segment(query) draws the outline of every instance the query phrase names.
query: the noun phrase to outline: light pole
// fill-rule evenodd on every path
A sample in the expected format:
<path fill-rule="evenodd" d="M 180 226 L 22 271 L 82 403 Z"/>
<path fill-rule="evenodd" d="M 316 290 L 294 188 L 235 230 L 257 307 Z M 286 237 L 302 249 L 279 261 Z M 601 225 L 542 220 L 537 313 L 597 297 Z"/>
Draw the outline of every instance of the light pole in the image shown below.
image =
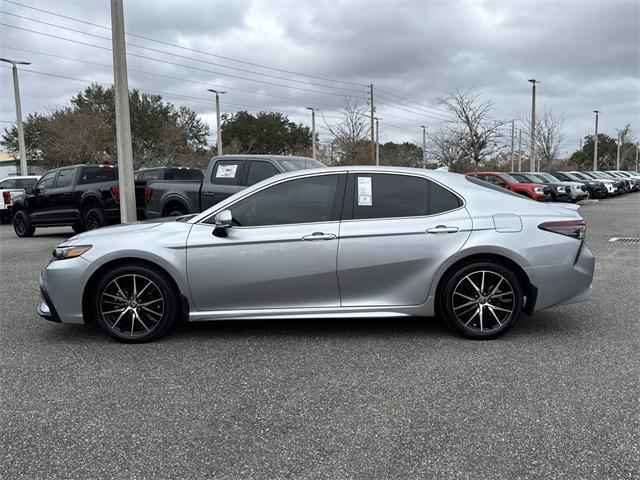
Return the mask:
<path fill-rule="evenodd" d="M 518 171 L 521 172 L 522 170 L 522 129 L 519 129 L 519 133 L 518 152 Z"/>
<path fill-rule="evenodd" d="M 620 170 L 620 163 L 621 143 L 621 134 L 622 133 L 618 132 L 617 141 L 617 147 L 616 166 L 616 170 Z"/>
<path fill-rule="evenodd" d="M 531 150 L 530 167 L 530 171 L 536 171 L 535 156 L 535 140 L 536 118 L 535 114 L 536 102 L 536 84 L 539 83 L 536 79 L 531 79 L 527 80 L 532 84 L 532 100 L 531 123 Z"/>
<path fill-rule="evenodd" d="M 598 147 L 598 123 L 599 115 L 600 111 L 596 110 L 594 110 L 595 116 L 595 123 L 594 146 L 593 169 L 593 171 L 597 171 Z"/>
<path fill-rule="evenodd" d="M 220 108 L 220 104 L 219 95 L 227 93 L 225 92 L 212 89 L 208 89 L 209 92 L 215 93 L 216 109 L 217 136 L 217 144 L 218 156 L 222 156 L 222 150 L 221 129 Z"/>
<path fill-rule="evenodd" d="M 515 137 L 515 120 L 512 119 L 511 138 L 511 172 L 514 172 L 514 157 Z"/>
<path fill-rule="evenodd" d="M 0 61 L 11 63 L 12 67 L 14 91 L 15 99 L 16 117 L 18 138 L 20 165 L 21 174 L 26 176 L 28 173 L 26 155 L 26 151 L 22 118 L 20 92 L 19 87 L 17 65 L 29 65 L 31 62 L 18 61 L 2 58 L 0 58 Z"/>
<path fill-rule="evenodd" d="M 306 107 L 307 109 L 311 111 L 312 129 L 312 157 L 315 161 L 316 159 L 317 154 L 316 151 L 316 138 L 315 117 L 315 109 L 311 107 Z"/>
<path fill-rule="evenodd" d="M 124 25 L 123 0 L 111 0 L 112 45 L 114 76 L 117 151 L 120 197 L 120 215 L 122 223 L 131 223 L 137 221 L 137 215 L 133 163 L 128 84 Z"/>
<path fill-rule="evenodd" d="M 422 125 L 421 127 L 422 131 L 422 154 L 423 152 L 422 158 L 423 168 L 426 168 L 426 126 Z"/>
<path fill-rule="evenodd" d="M 379 123 L 380 117 L 374 117 L 375 123 L 375 165 L 378 166 L 380 165 L 379 158 Z"/>

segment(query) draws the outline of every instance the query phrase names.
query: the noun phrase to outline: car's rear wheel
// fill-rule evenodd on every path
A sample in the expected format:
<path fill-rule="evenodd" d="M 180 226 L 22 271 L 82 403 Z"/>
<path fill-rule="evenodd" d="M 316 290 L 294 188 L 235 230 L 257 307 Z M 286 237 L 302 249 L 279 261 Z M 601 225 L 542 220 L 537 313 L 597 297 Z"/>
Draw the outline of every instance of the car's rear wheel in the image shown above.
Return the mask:
<path fill-rule="evenodd" d="M 35 232 L 35 227 L 32 226 L 30 219 L 26 212 L 22 210 L 18 210 L 14 215 L 13 220 L 13 224 L 14 230 L 17 236 L 23 238 L 28 237 L 32 237 Z"/>
<path fill-rule="evenodd" d="M 472 339 L 491 339 L 503 334 L 515 324 L 521 315 L 523 304 L 523 289 L 515 274 L 500 264 L 491 262 L 475 262 L 464 266 L 449 276 L 446 280 L 439 299 L 439 310 L 451 327 L 463 335 Z"/>
<path fill-rule="evenodd" d="M 122 342 L 133 343 L 147 342 L 162 336 L 174 323 L 177 316 L 178 301 L 176 292 L 172 284 L 163 273 L 145 265 L 123 265 L 108 271 L 97 283 L 93 299 L 94 317 L 99 325 L 108 335 Z"/>
<path fill-rule="evenodd" d="M 86 230 L 91 230 L 103 227 L 106 223 L 105 219 L 104 214 L 100 208 L 91 208 L 85 212 L 83 222 L 84 220 L 84 226 Z"/>

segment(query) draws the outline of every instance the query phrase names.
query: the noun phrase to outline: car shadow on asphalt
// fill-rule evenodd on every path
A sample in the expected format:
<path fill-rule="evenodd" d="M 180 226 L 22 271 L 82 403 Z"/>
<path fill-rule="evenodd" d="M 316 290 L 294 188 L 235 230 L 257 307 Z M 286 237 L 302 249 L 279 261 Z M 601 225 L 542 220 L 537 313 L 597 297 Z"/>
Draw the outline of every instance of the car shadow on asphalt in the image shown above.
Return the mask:
<path fill-rule="evenodd" d="M 400 317 L 402 318 L 320 319 L 252 320 L 231 320 L 177 324 L 168 334 L 153 343 L 162 343 L 176 341 L 188 341 L 201 342 L 207 339 L 222 338 L 232 340 L 261 337 L 272 339 L 279 336 L 284 339 L 301 338 L 336 339 L 345 338 L 393 338 L 397 339 L 423 337 L 432 341 L 450 340 L 469 341 L 454 332 L 438 317 Z M 504 340 L 513 341 L 542 339 L 551 336 L 560 338 L 574 336 L 581 326 L 551 312 L 537 313 L 531 317 L 524 315 L 512 329 L 497 339 L 480 343 Z M 54 324 L 42 332 L 44 342 L 85 343 L 98 343 L 113 342 L 96 324 L 82 325 L 64 325 Z"/>

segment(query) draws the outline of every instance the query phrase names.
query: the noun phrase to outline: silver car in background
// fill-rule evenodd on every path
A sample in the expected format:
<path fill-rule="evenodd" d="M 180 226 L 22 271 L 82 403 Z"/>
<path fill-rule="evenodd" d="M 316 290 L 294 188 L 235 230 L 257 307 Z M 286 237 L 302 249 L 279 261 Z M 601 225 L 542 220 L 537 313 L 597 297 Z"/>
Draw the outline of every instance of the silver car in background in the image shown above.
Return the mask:
<path fill-rule="evenodd" d="M 112 338 L 127 342 L 148 341 L 163 335 L 175 322 L 244 319 L 391 317 L 439 315 L 461 334 L 474 339 L 494 338 L 513 326 L 522 313 L 589 299 L 595 260 L 585 243 L 585 224 L 575 205 L 544 204 L 512 193 L 475 178 L 441 171 L 386 167 L 337 167 L 284 173 L 271 178 L 238 193 L 198 215 L 102 228 L 78 235 L 58 245 L 40 277 L 42 298 L 37 311 L 46 318 L 63 323 L 97 322 Z"/>

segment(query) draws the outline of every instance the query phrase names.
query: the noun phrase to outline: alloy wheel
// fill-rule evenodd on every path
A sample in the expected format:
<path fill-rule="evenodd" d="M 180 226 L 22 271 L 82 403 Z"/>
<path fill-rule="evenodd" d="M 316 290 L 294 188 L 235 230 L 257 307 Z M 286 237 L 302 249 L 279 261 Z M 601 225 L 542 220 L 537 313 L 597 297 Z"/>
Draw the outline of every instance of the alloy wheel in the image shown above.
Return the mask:
<path fill-rule="evenodd" d="M 99 219 L 95 213 L 89 213 L 86 218 L 85 223 L 86 230 L 91 230 L 96 229 L 100 227 L 100 223 Z"/>
<path fill-rule="evenodd" d="M 458 322 L 466 328 L 482 332 L 490 332 L 500 328 L 511 320 L 515 309 L 515 297 L 514 288 L 505 277 L 491 270 L 477 270 L 466 275 L 455 286 L 452 297 L 452 310 Z"/>
<path fill-rule="evenodd" d="M 103 290 L 100 299 L 99 313 L 108 327 L 121 335 L 134 338 L 148 335 L 159 325 L 165 311 L 165 298 L 159 286 L 149 278 L 143 275 L 130 273 L 119 276 L 110 281 Z"/>

